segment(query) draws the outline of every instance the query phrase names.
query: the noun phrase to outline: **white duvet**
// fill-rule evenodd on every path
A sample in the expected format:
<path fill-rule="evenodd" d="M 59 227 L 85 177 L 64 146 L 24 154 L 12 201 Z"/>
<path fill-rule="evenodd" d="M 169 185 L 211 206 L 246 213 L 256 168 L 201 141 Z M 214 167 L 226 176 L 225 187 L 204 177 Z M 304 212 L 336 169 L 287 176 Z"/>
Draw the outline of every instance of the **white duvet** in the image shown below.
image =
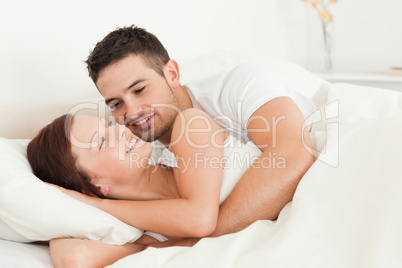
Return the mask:
<path fill-rule="evenodd" d="M 192 248 L 176 247 L 159 249 L 151 248 L 124 258 L 109 267 L 287 267 L 337 267 L 402 267 L 402 94 L 398 92 L 343 84 L 325 84 L 313 98 L 320 109 L 311 120 L 313 129 L 311 133 L 318 159 L 305 175 L 298 187 L 293 200 L 282 211 L 277 221 L 259 221 L 240 232 L 216 238 L 204 238 Z"/>

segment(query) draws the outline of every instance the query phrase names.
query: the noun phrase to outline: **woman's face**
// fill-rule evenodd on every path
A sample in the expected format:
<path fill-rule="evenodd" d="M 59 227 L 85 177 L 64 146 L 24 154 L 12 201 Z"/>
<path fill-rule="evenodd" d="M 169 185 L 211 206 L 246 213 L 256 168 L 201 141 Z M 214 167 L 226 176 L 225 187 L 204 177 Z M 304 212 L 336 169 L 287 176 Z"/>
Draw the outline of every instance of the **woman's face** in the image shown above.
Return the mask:
<path fill-rule="evenodd" d="M 142 177 L 146 172 L 149 158 L 152 152 L 152 148 L 151 143 L 145 142 L 133 135 L 131 131 L 124 126 L 107 122 L 102 118 L 91 116 L 78 116 L 73 119 L 71 128 L 70 139 L 72 146 L 72 152 L 79 169 L 84 170 L 89 176 L 93 184 L 101 187 L 101 191 L 108 197 L 113 198 L 125 198 L 120 194 L 131 186 L 138 188 Z"/>

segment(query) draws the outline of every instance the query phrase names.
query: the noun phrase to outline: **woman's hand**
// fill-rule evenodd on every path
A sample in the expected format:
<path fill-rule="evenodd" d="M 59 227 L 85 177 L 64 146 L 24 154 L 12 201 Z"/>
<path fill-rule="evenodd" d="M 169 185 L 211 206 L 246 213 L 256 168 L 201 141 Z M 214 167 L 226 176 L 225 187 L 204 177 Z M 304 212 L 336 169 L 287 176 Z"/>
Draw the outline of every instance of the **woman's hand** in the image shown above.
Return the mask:
<path fill-rule="evenodd" d="M 75 239 L 52 239 L 50 242 L 50 252 L 53 264 L 55 267 L 68 268 L 74 268 L 83 267 L 87 268 L 96 267 L 104 267 L 112 264 L 118 260 L 126 256 L 142 251 L 145 247 L 144 245 L 136 244 L 127 244 L 119 246 L 106 244 L 99 241 Z"/>

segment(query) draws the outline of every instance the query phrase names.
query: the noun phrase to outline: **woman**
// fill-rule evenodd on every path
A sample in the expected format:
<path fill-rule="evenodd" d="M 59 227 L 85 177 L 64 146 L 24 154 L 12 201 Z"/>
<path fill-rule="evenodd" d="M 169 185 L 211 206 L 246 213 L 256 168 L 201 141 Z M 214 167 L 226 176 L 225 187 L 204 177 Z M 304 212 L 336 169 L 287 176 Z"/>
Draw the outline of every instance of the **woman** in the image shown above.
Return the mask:
<path fill-rule="evenodd" d="M 194 109 L 184 110 L 176 119 L 173 128 L 169 149 L 177 158 L 177 168 L 168 168 L 163 165 L 152 166 L 147 163 L 152 151 L 152 146 L 134 136 L 128 128 L 120 125 L 112 125 L 97 117 L 64 115 L 45 127 L 28 145 L 28 158 L 35 174 L 43 180 L 75 191 L 63 190 L 68 194 L 78 199 L 101 209 L 109 213 L 130 225 L 169 237 L 205 237 L 215 230 L 218 214 L 223 171 L 224 151 L 228 152 L 229 135 L 204 112 Z M 52 257 L 66 249 L 59 240 L 51 244 Z M 155 242 L 144 237 L 145 244 Z M 112 199 L 101 199 L 96 197 L 104 197 Z M 141 247 L 133 249 L 140 251 Z"/>

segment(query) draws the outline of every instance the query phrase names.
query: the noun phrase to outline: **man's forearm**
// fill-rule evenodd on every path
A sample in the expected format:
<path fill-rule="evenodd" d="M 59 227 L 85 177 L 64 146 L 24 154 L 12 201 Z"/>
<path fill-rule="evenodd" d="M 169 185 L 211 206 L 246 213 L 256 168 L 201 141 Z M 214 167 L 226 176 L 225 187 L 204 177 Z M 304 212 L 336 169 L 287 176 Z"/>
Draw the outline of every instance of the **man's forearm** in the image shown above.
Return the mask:
<path fill-rule="evenodd" d="M 218 236 L 239 231 L 245 228 L 254 222 L 261 219 L 273 220 L 277 218 L 280 212 L 285 205 L 292 200 L 294 194 L 298 184 L 305 173 L 314 161 L 314 157 L 306 151 L 302 149 L 287 156 L 275 155 L 281 157 L 285 160 L 285 167 L 279 166 L 264 167 L 263 163 L 268 157 L 272 157 L 273 153 L 267 150 L 260 155 L 260 161 L 256 162 L 245 173 L 230 195 L 220 207 L 218 222 L 216 230 L 211 236 Z"/>
<path fill-rule="evenodd" d="M 284 206 L 291 201 L 298 184 L 305 173 L 314 162 L 314 158 L 306 148 L 312 148 L 308 131 L 305 126 L 303 116 L 297 105 L 288 97 L 278 97 L 266 103 L 254 112 L 247 124 L 247 131 L 251 139 L 262 151 L 258 161 L 254 162 L 244 174 L 230 195 L 221 206 L 216 230 L 213 235 L 217 236 L 242 230 L 257 220 L 267 219 L 272 220 L 276 219 Z"/>

